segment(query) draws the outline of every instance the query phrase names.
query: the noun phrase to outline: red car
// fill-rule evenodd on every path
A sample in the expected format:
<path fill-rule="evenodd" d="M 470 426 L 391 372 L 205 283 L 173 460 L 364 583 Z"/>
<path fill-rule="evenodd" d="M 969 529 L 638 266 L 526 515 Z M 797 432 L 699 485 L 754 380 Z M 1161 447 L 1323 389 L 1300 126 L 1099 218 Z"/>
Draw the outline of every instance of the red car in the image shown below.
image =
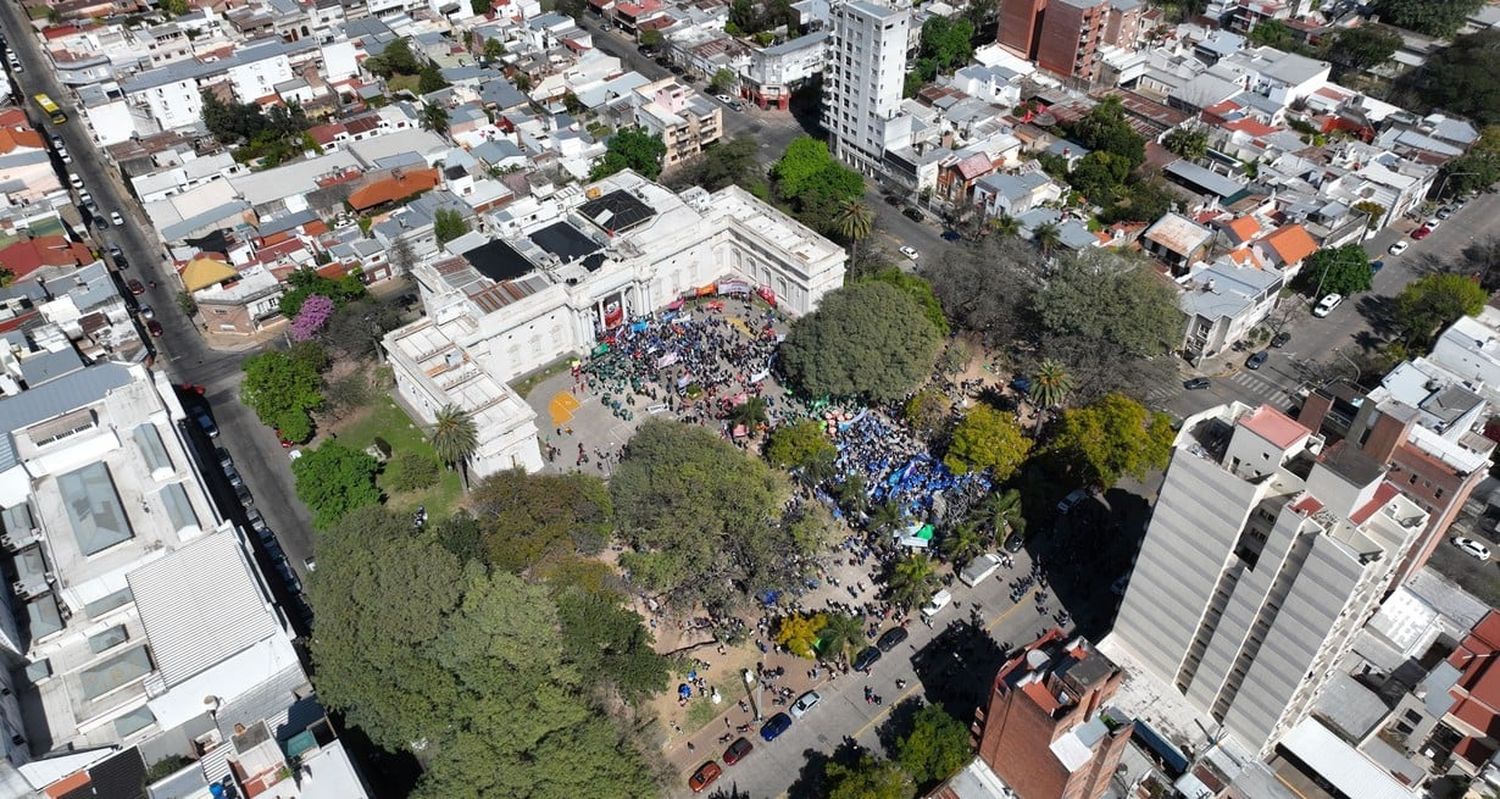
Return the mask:
<path fill-rule="evenodd" d="M 732 743 L 726 749 L 722 755 L 725 766 L 731 766 L 741 761 L 753 751 L 753 746 L 745 737 L 740 737 Z"/>
<path fill-rule="evenodd" d="M 1432 229 L 1426 226 L 1422 226 L 1411 233 L 1411 239 L 1419 241 L 1425 238 L 1432 233 Z"/>
<path fill-rule="evenodd" d="M 695 794 L 701 792 L 714 783 L 722 773 L 721 767 L 714 761 L 708 761 L 699 767 L 689 779 L 688 785 Z"/>
<path fill-rule="evenodd" d="M 159 322 L 153 319 L 154 320 L 147 320 L 145 326 L 149 334 L 153 337 L 160 337 L 163 333 L 163 327 Z"/>
<path fill-rule="evenodd" d="M 127 287 L 131 294 L 138 296 L 145 293 L 145 286 L 138 280 L 132 279 L 127 282 Z"/>

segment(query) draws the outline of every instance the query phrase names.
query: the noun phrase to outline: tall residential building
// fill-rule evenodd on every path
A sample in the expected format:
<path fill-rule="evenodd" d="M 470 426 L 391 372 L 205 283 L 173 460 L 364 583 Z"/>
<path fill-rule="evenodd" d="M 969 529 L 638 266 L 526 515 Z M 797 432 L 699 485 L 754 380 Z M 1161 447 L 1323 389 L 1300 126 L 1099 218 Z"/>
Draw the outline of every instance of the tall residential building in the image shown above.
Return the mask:
<path fill-rule="evenodd" d="M 1153 675 L 1180 692 L 1195 709 L 1222 725 L 1222 731 L 1249 751 L 1268 751 L 1274 741 L 1305 717 L 1362 624 L 1374 610 L 1399 561 L 1427 524 L 1428 514 L 1389 479 L 1384 466 L 1356 448 L 1341 444 L 1324 450 L 1324 439 L 1269 405 L 1255 409 L 1236 403 L 1202 412 L 1184 422 L 1112 634 L 1116 644 Z"/>
<path fill-rule="evenodd" d="M 832 34 L 824 75 L 823 126 L 829 131 L 831 150 L 836 157 L 867 174 L 878 174 L 885 147 L 885 125 L 898 111 L 902 98 L 906 69 L 906 57 L 911 11 L 907 5 L 886 5 L 870 0 L 849 0 L 831 8 Z"/>
<path fill-rule="evenodd" d="M 1095 799 L 1105 794 L 1134 728 L 1133 722 L 1107 722 L 1101 710 L 1123 681 L 1123 671 L 1081 637 L 1069 640 L 1061 630 L 1055 627 L 1017 653 L 998 671 L 984 717 L 977 756 L 1021 799 Z"/>
<path fill-rule="evenodd" d="M 1138 36 L 1143 7 L 1140 0 L 1001 0 L 997 41 L 1006 50 L 1035 62 L 1042 68 L 1058 74 L 1093 80 L 1098 77 L 1100 65 L 1099 48 L 1103 46 L 1130 47 Z"/>

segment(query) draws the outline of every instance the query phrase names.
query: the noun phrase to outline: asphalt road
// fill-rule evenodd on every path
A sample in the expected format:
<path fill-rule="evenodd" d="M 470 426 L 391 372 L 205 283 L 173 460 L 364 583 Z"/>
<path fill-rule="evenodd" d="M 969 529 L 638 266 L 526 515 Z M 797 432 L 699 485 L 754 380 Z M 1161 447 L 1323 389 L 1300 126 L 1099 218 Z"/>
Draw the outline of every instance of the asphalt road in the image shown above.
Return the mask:
<path fill-rule="evenodd" d="M 18 4 L 0 3 L 0 28 L 25 69 L 14 77 L 20 88 L 20 97 L 35 126 L 63 138 L 73 162 L 63 168 L 80 176 L 103 214 L 118 210 L 127 224 L 94 231 L 101 247 L 115 244 L 123 250 L 131 267 L 120 279 L 138 279 L 148 287 L 139 301 L 152 306 L 165 334 L 153 342 L 157 347 L 156 367 L 163 368 L 174 383 L 201 386 L 221 434 L 216 442 L 230 451 L 260 510 L 298 571 L 312 551 L 311 520 L 304 505 L 296 498 L 286 454 L 272 432 L 237 400 L 241 362 L 248 353 L 219 351 L 208 347 L 192 320 L 179 309 L 176 299 L 179 283 L 165 259 L 164 250 L 139 205 L 97 149 L 73 107 L 70 96 L 62 90 Z M 69 122 L 56 126 L 44 119 L 29 98 L 37 92 L 46 92 L 69 115 Z M 222 481 L 217 486 L 223 508 L 237 513 L 238 506 Z M 219 472 L 212 450 L 203 454 L 204 471 L 212 481 Z M 201 401 L 190 395 L 184 401 L 189 404 Z"/>
<path fill-rule="evenodd" d="M 1422 241 L 1413 241 L 1400 257 L 1387 253 L 1390 244 L 1407 237 L 1416 224 L 1405 220 L 1383 230 L 1362 245 L 1372 260 L 1382 260 L 1386 266 L 1374 277 L 1372 291 L 1348 299 L 1325 318 L 1313 317 L 1308 299 L 1298 296 L 1284 298 L 1283 303 L 1302 303 L 1304 310 L 1294 311 L 1284 330 L 1293 336 L 1283 349 L 1274 349 L 1258 371 L 1243 368 L 1249 352 L 1235 353 L 1204 365 L 1201 373 L 1212 377 L 1210 389 L 1186 392 L 1180 384 L 1159 387 L 1147 400 L 1180 418 L 1234 399 L 1250 404 L 1270 403 L 1284 410 L 1297 406 L 1297 395 L 1308 379 L 1307 364 L 1323 364 L 1333 371 L 1345 370 L 1352 376 L 1358 372 L 1352 358 L 1376 345 L 1384 333 L 1393 298 L 1411 281 L 1437 269 L 1440 264 L 1457 260 L 1464 249 L 1477 240 L 1500 234 L 1500 194 L 1483 194 L 1460 209 Z"/>

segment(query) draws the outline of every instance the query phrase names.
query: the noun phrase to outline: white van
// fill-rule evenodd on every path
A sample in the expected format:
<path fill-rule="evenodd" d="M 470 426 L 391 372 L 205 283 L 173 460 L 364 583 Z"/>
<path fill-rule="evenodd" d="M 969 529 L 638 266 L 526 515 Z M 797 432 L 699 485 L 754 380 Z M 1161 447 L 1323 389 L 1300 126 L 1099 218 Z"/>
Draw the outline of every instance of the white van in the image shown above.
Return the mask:
<path fill-rule="evenodd" d="M 934 616 L 952 602 L 952 594 L 948 590 L 944 589 L 938 591 L 927 604 L 920 609 L 923 616 L 930 618 Z"/>
<path fill-rule="evenodd" d="M 993 553 L 984 553 L 971 560 L 961 571 L 959 577 L 961 582 L 970 587 L 975 586 L 995 573 L 1002 563 L 1000 557 Z"/>

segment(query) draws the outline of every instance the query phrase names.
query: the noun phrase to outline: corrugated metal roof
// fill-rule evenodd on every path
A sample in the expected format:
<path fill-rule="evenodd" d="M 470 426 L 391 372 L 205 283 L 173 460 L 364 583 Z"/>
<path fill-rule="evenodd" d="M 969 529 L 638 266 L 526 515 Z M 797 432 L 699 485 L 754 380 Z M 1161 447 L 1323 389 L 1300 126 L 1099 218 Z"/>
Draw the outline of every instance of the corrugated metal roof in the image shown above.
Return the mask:
<path fill-rule="evenodd" d="M 229 532 L 216 532 L 161 559 L 132 572 L 127 576 L 160 672 L 168 685 L 175 685 L 278 632 L 277 624 L 251 577 L 243 552 Z"/>

